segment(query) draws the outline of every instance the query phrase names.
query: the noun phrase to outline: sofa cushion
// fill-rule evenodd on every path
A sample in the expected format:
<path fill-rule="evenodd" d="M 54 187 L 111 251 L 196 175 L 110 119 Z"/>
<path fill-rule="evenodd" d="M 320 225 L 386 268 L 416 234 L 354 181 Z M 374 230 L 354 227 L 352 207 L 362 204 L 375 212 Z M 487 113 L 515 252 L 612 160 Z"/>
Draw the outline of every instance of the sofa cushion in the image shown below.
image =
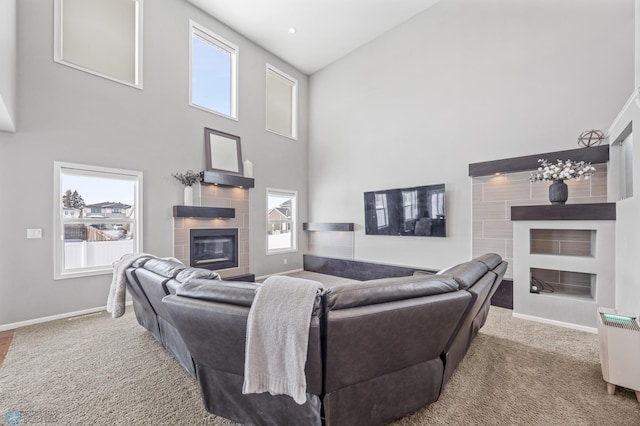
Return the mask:
<path fill-rule="evenodd" d="M 486 253 L 471 260 L 483 263 L 491 270 L 495 268 L 502 262 L 502 259 L 500 255 L 493 253 Z"/>
<path fill-rule="evenodd" d="M 348 283 L 335 286 L 327 290 L 327 309 L 331 310 L 348 308 L 382 303 L 457 291 L 460 287 L 452 277 L 431 275 L 416 275 L 412 276 L 371 280 L 358 283 Z"/>
<path fill-rule="evenodd" d="M 154 258 L 150 259 L 147 259 L 141 267 L 163 277 L 170 278 L 175 278 L 179 272 L 188 267 L 181 263 L 175 261 L 164 259 L 159 259 Z"/>
<path fill-rule="evenodd" d="M 460 289 L 465 290 L 469 288 L 489 270 L 486 264 L 476 261 L 471 261 L 462 263 L 440 271 L 435 275 L 440 276 L 448 276 L 453 277 L 458 284 Z"/>
<path fill-rule="evenodd" d="M 204 279 L 221 280 L 220 275 L 216 272 L 212 270 L 200 268 L 188 267 L 179 272 L 175 278 L 181 283 L 185 282 L 192 279 Z"/>
<path fill-rule="evenodd" d="M 190 279 L 176 289 L 176 295 L 179 296 L 216 302 L 228 303 L 241 306 L 250 307 L 255 296 L 255 292 L 258 285 L 254 283 L 233 281 L 226 281 L 202 279 Z"/>

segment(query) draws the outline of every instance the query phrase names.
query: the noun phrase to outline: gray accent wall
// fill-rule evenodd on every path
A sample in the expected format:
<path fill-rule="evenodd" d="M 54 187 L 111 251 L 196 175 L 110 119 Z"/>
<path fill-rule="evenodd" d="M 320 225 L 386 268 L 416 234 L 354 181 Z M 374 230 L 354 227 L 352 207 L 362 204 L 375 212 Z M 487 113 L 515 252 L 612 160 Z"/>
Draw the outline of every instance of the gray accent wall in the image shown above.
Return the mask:
<path fill-rule="evenodd" d="M 0 245 L 0 326 L 98 307 L 105 306 L 111 275 L 53 281 L 53 161 L 61 161 L 142 171 L 144 175 L 144 251 L 159 256 L 171 256 L 173 249 L 173 229 L 172 206 L 183 202 L 183 187 L 170 173 L 205 169 L 204 126 L 241 136 L 243 158 L 253 161 L 256 187 L 250 190 L 250 271 L 259 276 L 302 267 L 302 252 L 266 257 L 266 186 L 299 191 L 300 247 L 307 247 L 301 223 L 307 219 L 307 125 L 308 77 L 183 0 L 145 1 L 144 6 L 144 90 L 139 90 L 53 62 L 53 1 L 19 0 L 17 7 L 17 133 L 0 132 L 0 183 L 2 238 Z M 234 121 L 188 106 L 189 19 L 193 19 L 239 46 L 239 121 Z M 265 71 L 267 61 L 295 77 L 299 83 L 299 139 L 295 141 L 265 131 Z M 43 239 L 26 239 L 26 228 L 43 228 Z"/>
<path fill-rule="evenodd" d="M 467 165 L 472 163 L 575 148 L 578 135 L 586 129 L 607 129 L 634 88 L 634 1 L 522 0 L 517 1 L 495 0 L 491 1 L 449 0 L 438 4 L 310 77 L 309 192 L 310 222 L 355 222 L 354 259 L 428 268 L 442 268 L 468 259 L 472 253 L 472 184 Z M 439 183 L 446 184 L 447 238 L 369 236 L 364 234 L 364 191 Z"/>

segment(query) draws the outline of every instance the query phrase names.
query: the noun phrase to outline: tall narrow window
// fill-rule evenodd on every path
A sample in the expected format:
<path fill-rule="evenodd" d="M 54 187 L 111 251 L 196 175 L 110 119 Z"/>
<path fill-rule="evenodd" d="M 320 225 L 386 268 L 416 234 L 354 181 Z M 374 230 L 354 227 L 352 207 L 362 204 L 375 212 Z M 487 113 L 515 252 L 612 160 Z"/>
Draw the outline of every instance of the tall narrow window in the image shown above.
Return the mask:
<path fill-rule="evenodd" d="M 266 97 L 267 101 L 266 110 L 266 130 L 297 140 L 297 100 L 298 92 L 297 87 L 298 83 L 297 80 L 267 63 L 267 92 Z"/>
<path fill-rule="evenodd" d="M 140 202 L 142 198 L 142 173 L 140 172 L 75 164 L 54 162 L 54 227 L 56 234 L 54 241 L 54 279 L 112 273 L 112 263 L 121 258 L 124 254 L 142 251 L 142 208 Z"/>
<path fill-rule="evenodd" d="M 430 218 L 441 218 L 444 214 L 444 192 L 438 192 L 430 194 L 431 198 L 431 213 Z"/>
<path fill-rule="evenodd" d="M 375 207 L 377 222 L 377 228 L 380 229 L 388 226 L 388 218 L 387 199 L 387 195 L 384 193 L 375 193 Z"/>
<path fill-rule="evenodd" d="M 190 105 L 237 120 L 237 65 L 238 47 L 195 22 L 190 21 Z"/>
<path fill-rule="evenodd" d="M 402 191 L 403 203 L 403 209 L 404 221 L 407 221 L 418 218 L 418 205 L 417 190 L 409 190 L 407 191 Z"/>
<path fill-rule="evenodd" d="M 142 0 L 54 0 L 54 61 L 102 77 L 142 89 Z"/>
<path fill-rule="evenodd" d="M 297 249 L 296 228 L 296 208 L 297 192 L 293 191 L 271 189 L 267 189 L 267 254 L 271 254 L 294 251 Z"/>

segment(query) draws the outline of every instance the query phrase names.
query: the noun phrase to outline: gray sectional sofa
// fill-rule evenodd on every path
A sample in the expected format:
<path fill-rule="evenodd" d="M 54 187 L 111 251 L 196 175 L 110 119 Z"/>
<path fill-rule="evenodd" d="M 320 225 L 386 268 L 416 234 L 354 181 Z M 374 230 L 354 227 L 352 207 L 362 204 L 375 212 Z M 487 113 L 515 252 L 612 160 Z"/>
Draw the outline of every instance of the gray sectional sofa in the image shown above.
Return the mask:
<path fill-rule="evenodd" d="M 307 402 L 297 405 L 290 396 L 264 394 L 242 395 L 247 318 L 259 284 L 198 278 L 203 275 L 192 268 L 165 260 L 139 260 L 127 271 L 128 287 L 131 292 L 138 322 L 150 331 L 189 373 L 197 377 L 205 406 L 209 412 L 244 424 L 267 425 L 383 425 L 436 401 L 487 318 L 491 297 L 502 280 L 508 264 L 495 254 L 487 254 L 432 275 L 420 273 L 412 276 L 373 280 L 334 286 L 318 297 L 310 321 L 306 368 Z"/>

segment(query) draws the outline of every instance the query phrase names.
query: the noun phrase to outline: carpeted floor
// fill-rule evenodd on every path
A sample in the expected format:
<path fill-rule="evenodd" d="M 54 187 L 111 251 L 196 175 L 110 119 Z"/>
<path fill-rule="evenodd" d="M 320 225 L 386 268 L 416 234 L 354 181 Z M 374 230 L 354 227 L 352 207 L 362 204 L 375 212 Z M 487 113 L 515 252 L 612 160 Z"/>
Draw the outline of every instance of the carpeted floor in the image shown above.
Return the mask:
<path fill-rule="evenodd" d="M 135 320 L 130 307 L 127 314 L 118 320 L 105 313 L 22 328 L 17 331 L 0 374 L 0 422 L 21 417 L 19 425 L 38 424 L 61 425 L 233 425 L 230 421 L 210 415 L 203 409 L 197 384 Z M 481 331 L 438 402 L 396 422 L 396 426 L 438 425 L 640 425 L 640 405 L 631 391 L 618 390 L 615 396 L 607 396 L 599 365 L 596 335 L 511 318 L 511 311 L 493 307 L 487 324 Z M 316 279 L 320 276 L 305 274 L 300 277 Z"/>

